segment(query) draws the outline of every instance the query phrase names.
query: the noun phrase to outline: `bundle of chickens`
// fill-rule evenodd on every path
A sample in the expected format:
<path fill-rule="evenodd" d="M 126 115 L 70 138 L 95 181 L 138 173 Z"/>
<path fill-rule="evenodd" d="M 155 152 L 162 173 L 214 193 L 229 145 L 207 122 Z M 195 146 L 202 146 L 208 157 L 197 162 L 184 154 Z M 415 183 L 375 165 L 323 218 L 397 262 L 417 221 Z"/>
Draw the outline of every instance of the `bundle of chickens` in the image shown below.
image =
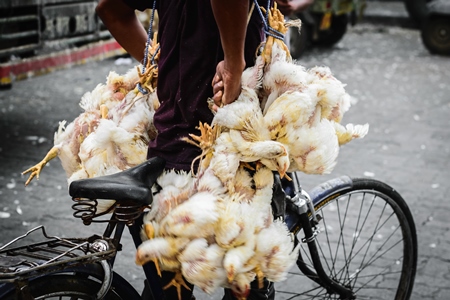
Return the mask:
<path fill-rule="evenodd" d="M 154 62 L 150 61 L 146 66 L 139 65 L 120 75 L 112 70 L 108 75 L 105 83 L 98 84 L 92 91 L 84 94 L 79 104 L 82 109 L 82 113 L 68 124 L 65 120 L 60 122 L 58 130 L 54 135 L 54 145 L 40 162 L 23 172 L 22 174 L 30 173 L 29 177 L 25 184 L 26 186 L 35 178 L 39 179 L 39 175 L 49 161 L 58 157 L 67 177 L 68 185 L 75 180 L 113 174 L 135 166 L 145 161 L 149 141 L 157 136 L 157 131 L 153 124 L 154 111 L 160 106 L 156 94 L 157 70 L 156 63 L 159 57 L 157 50 L 158 46 L 155 39 L 148 51 L 155 54 Z M 99 201 L 96 213 L 101 213 L 106 211 L 115 203 L 114 199 L 109 201 Z M 149 92 L 143 94 L 137 87 L 138 83 Z"/>
<path fill-rule="evenodd" d="M 289 172 L 300 171 L 309 174 L 329 174 L 335 166 L 340 146 L 356 138 L 363 138 L 368 133 L 368 125 L 340 124 L 344 114 L 350 107 L 350 97 L 344 89 L 345 85 L 335 78 L 328 67 L 315 67 L 308 70 L 293 62 L 285 43 L 269 35 L 254 66 L 245 70 L 242 76 L 242 92 L 236 101 L 218 109 L 211 124 L 199 124 L 200 135 L 192 135 L 185 141 L 201 148 L 202 153 L 197 159 L 199 168 L 190 172 L 167 170 L 157 179 L 158 190 L 151 207 L 144 217 L 144 224 L 141 236 L 144 241 L 137 250 L 136 263 L 141 265 L 153 260 L 159 272 L 170 271 L 176 274 L 173 281 L 164 288 L 186 286 L 184 279 L 210 294 L 220 287 L 230 288 L 238 298 L 245 299 L 249 292 L 251 282 L 256 279 L 262 284 L 263 277 L 272 282 L 283 281 L 297 259 L 298 249 L 294 249 L 293 239 L 283 220 L 273 218 L 271 204 L 274 180 L 273 173 L 278 172 L 282 178 Z M 153 115 L 158 106 L 155 89 L 157 76 L 157 66 L 149 64 L 142 75 L 142 65 L 122 76 L 110 72 L 106 85 L 100 85 L 82 98 L 81 105 L 85 111 L 66 127 L 64 121 L 55 135 L 55 145 L 43 161 L 26 171 L 32 173 L 27 183 L 38 174 L 49 159 L 59 156 L 70 182 L 76 179 L 105 175 L 127 169 L 144 161 L 148 141 L 157 134 L 152 123 Z M 283 33 L 287 31 L 282 14 L 275 7 L 268 12 L 270 26 Z M 137 81 L 151 92 L 145 95 L 135 88 Z M 158 48 L 155 42 L 150 50 Z"/>
<path fill-rule="evenodd" d="M 245 299 L 249 292 L 251 282 L 256 279 L 261 285 L 264 278 L 273 282 L 284 281 L 290 268 L 295 264 L 298 254 L 288 229 L 282 220 L 273 220 L 271 205 L 273 191 L 273 172 L 278 172 L 282 178 L 289 172 L 301 171 L 310 174 L 321 174 L 330 173 L 335 165 L 340 146 L 356 138 L 363 138 L 368 133 L 368 125 L 340 125 L 343 115 L 350 107 L 350 98 L 341 82 L 335 78 L 327 67 L 315 67 L 308 70 L 293 62 L 286 46 L 282 41 L 269 36 L 262 52 L 257 58 L 254 66 L 245 70 L 242 77 L 242 92 L 236 101 L 218 109 L 211 124 L 199 124 L 200 134 L 185 140 L 203 149 L 199 159 L 199 168 L 188 173 L 168 171 L 156 181 L 162 189 L 155 197 L 151 210 L 145 217 L 142 237 L 147 240 L 137 250 L 136 262 L 141 265 L 153 260 L 159 270 L 176 272 L 174 280 L 166 288 L 173 285 L 179 288 L 184 285 L 183 278 L 209 294 L 221 287 L 230 288 L 239 299 Z M 269 12 L 269 20 L 272 27 L 282 32 L 286 31 L 283 17 L 276 7 Z"/>

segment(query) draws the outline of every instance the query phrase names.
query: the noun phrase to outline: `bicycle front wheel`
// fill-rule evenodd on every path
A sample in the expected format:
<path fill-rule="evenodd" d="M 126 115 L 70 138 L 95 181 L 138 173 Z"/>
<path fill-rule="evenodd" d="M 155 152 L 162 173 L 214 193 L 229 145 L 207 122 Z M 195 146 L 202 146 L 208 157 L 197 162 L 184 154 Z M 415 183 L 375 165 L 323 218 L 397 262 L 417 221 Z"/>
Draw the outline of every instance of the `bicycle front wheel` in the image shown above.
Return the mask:
<path fill-rule="evenodd" d="M 371 179 L 353 179 L 352 187 L 348 187 L 343 190 L 338 190 L 325 194 L 315 201 L 314 205 L 320 221 L 318 227 L 320 231 L 316 241 L 323 267 L 331 279 L 352 290 L 357 299 L 391 299 L 400 300 L 409 299 L 413 288 L 417 261 L 417 240 L 414 221 L 409 209 L 403 198 L 392 188 L 384 183 Z M 289 295 L 286 299 L 340 299 L 338 295 L 326 290 L 319 284 L 307 277 L 301 272 L 294 272 L 301 281 L 296 283 L 304 292 Z M 308 268 L 311 272 L 310 276 L 314 279 L 315 273 L 309 252 L 305 244 L 300 251 L 298 266 Z"/>

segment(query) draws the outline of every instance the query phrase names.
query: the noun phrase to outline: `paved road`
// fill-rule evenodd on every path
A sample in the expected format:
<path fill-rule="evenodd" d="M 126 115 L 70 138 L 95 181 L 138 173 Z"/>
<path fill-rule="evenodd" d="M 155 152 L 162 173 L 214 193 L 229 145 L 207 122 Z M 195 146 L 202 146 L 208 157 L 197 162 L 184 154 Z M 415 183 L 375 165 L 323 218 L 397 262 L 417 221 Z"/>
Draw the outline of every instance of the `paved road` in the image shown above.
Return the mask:
<path fill-rule="evenodd" d="M 449 119 L 450 105 L 450 59 L 443 57 L 430 55 L 422 45 L 418 30 L 378 25 L 360 24 L 350 30 L 341 43 L 329 50 L 315 50 L 307 53 L 299 62 L 305 66 L 326 65 L 332 69 L 337 78 L 346 83 L 348 92 L 354 97 L 356 103 L 344 117 L 344 122 L 369 123 L 371 127 L 368 137 L 342 147 L 337 166 L 332 175 L 320 176 L 302 175 L 304 187 L 308 189 L 327 179 L 344 174 L 360 177 L 368 176 L 387 182 L 401 193 L 411 207 L 416 223 L 419 242 L 419 260 L 416 283 L 412 300 L 443 300 L 449 298 L 450 262 L 450 226 L 448 220 L 450 185 L 450 143 Z M 104 81 L 110 69 L 122 73 L 134 65 L 116 65 L 114 59 L 95 62 L 27 80 L 16 82 L 11 90 L 0 92 L 0 245 L 40 223 L 46 225 L 51 235 L 80 236 L 90 234 L 97 226 L 86 227 L 72 217 L 71 202 L 66 190 L 65 174 L 56 159 L 43 172 L 40 180 L 24 188 L 25 178 L 19 173 L 39 161 L 52 146 L 53 133 L 61 120 L 73 120 L 80 112 L 78 102 L 82 95 Z M 118 270 L 138 287 L 142 287 L 140 270 L 133 266 L 134 250 L 126 246 L 119 259 Z M 219 299 L 216 293 L 213 298 L 196 291 L 198 299 Z"/>

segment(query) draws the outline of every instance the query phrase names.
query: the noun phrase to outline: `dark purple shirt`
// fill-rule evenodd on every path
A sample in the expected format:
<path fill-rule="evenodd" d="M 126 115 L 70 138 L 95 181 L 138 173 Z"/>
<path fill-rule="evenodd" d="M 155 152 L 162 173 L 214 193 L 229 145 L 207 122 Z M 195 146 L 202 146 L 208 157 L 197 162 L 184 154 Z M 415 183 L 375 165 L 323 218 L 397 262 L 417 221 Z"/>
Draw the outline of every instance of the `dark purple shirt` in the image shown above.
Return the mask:
<path fill-rule="evenodd" d="M 166 159 L 166 168 L 189 171 L 194 158 L 201 154 L 201 150 L 197 147 L 180 140 L 190 133 L 200 134 L 196 128 L 200 121 L 210 123 L 214 117 L 207 105 L 207 98 L 213 95 L 211 83 L 218 63 L 223 59 L 223 55 L 218 28 L 215 21 L 211 6 L 210 0 L 160 0 L 156 3 L 159 19 L 158 39 L 161 47 L 158 68 L 158 80 L 157 91 L 159 100 L 161 104 L 154 117 L 154 122 L 159 134 L 149 145 L 147 158 L 158 156 Z M 255 8 L 248 27 L 246 40 L 245 55 L 247 67 L 253 65 L 257 48 L 263 39 L 262 21 Z M 131 7 L 141 10 L 152 7 L 154 0 L 123 0 Z"/>

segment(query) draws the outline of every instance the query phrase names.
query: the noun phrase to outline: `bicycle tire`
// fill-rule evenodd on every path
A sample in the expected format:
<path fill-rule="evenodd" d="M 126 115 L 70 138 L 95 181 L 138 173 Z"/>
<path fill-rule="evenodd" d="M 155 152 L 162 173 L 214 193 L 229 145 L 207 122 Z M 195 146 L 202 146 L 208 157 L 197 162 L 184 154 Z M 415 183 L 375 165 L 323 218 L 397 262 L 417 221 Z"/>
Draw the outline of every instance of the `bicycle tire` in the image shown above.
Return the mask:
<path fill-rule="evenodd" d="M 314 206 L 321 220 L 318 226 L 321 232 L 317 237 L 316 242 L 324 269 L 332 279 L 352 290 L 357 299 L 387 299 L 404 300 L 409 299 L 413 288 L 417 264 L 417 239 L 414 221 L 411 213 L 404 199 L 390 186 L 382 182 L 371 179 L 353 179 L 351 187 L 320 192 L 320 199 L 313 199 Z M 302 293 L 288 293 L 284 299 L 339 299 L 339 295 L 330 293 L 317 283 L 303 275 L 300 271 L 291 272 L 291 277 L 296 276 L 296 286 L 301 286 Z M 306 243 L 301 249 L 298 263 L 299 267 L 302 261 L 314 272 Z"/>
<path fill-rule="evenodd" d="M 84 267 L 48 274 L 43 276 L 31 279 L 28 283 L 29 292 L 35 300 L 48 299 L 94 299 L 100 288 L 102 275 L 98 272 L 99 268 L 95 265 L 89 265 Z M 103 299 L 109 300 L 142 299 L 137 292 L 125 279 L 118 274 L 113 272 L 113 279 L 110 289 Z M 10 300 L 17 299 L 16 290 L 14 284 L 10 284 L 6 287 L 2 287 L 3 292 L 0 292 L 0 300 Z"/>

